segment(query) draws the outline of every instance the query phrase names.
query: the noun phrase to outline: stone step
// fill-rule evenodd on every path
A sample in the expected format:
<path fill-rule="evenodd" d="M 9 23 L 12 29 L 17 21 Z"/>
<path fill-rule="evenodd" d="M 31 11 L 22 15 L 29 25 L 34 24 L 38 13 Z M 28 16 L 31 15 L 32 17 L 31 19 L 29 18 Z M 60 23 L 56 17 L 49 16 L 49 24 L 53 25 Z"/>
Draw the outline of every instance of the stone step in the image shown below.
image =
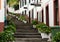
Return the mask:
<path fill-rule="evenodd" d="M 31 26 L 17 26 L 16 29 L 33 29 L 33 27 Z"/>
<path fill-rule="evenodd" d="M 19 26 L 33 26 L 31 24 L 19 23 L 17 24 L 16 22 L 15 25 L 16 23 L 18 27 Z"/>
<path fill-rule="evenodd" d="M 23 33 L 39 33 L 36 31 L 18 31 L 18 30 L 15 32 L 20 33 L 20 32 Z"/>
<path fill-rule="evenodd" d="M 33 28 L 32 24 L 26 23 L 28 24 L 26 24 L 21 21 L 17 20 L 17 18 L 13 17 L 12 18 L 12 19 L 16 25 L 16 32 L 14 36 L 15 36 L 16 42 L 47 42 L 47 39 L 42 39 L 41 36 L 37 31 L 37 29 L 33 29 Z"/>
<path fill-rule="evenodd" d="M 34 32 L 29 32 L 31 33 L 27 32 L 16 32 L 15 35 L 40 35 L 40 33 Z"/>
<path fill-rule="evenodd" d="M 47 42 L 47 39 L 35 38 L 15 38 L 16 40 L 16 42 Z"/>
<path fill-rule="evenodd" d="M 27 32 L 31 31 L 32 32 L 37 32 L 37 30 L 33 29 L 16 29 L 16 32 L 26 31 Z"/>
<path fill-rule="evenodd" d="M 16 32 L 37 32 L 37 30 L 29 30 L 20 29 L 16 30 Z"/>
<path fill-rule="evenodd" d="M 41 35 L 13 35 L 17 38 L 41 38 Z"/>

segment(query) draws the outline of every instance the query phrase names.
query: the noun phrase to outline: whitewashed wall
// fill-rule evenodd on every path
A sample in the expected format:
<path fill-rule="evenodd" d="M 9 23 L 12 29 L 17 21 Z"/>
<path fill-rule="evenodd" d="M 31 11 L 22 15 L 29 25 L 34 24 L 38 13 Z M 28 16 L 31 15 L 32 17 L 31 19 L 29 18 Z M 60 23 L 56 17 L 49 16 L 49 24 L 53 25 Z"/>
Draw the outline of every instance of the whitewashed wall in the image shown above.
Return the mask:
<path fill-rule="evenodd" d="M 46 23 L 46 7 L 48 4 L 49 8 L 48 6 L 49 10 L 49 26 L 54 26 L 54 18 L 53 5 L 53 0 L 42 0 L 41 3 L 41 7 L 39 7 L 31 6 L 28 2 L 28 0 L 27 1 L 27 5 L 24 6 L 27 6 L 28 7 L 27 12 L 27 16 L 29 13 L 28 12 L 32 9 L 34 8 L 34 19 L 37 18 L 37 12 L 39 12 L 39 14 L 42 10 L 43 8 L 44 20 L 45 25 Z M 38 16 L 38 21 L 42 21 L 40 20 L 41 18 L 40 13 Z M 20 12 L 24 11 L 24 8 L 23 10 L 24 5 L 22 8 L 20 8 L 21 11 Z M 39 20 L 39 18 L 40 18 L 40 19 Z"/>
<path fill-rule="evenodd" d="M 4 22 L 4 0 L 1 0 L 1 5 L 0 16 L 0 22 Z"/>
<path fill-rule="evenodd" d="M 50 26 L 54 26 L 54 12 L 53 8 L 54 4 L 53 6 L 53 1 L 50 1 L 49 4 L 49 24 Z"/>
<path fill-rule="evenodd" d="M 46 7 L 48 4 L 49 12 L 49 26 L 54 26 L 54 17 L 53 6 L 53 0 L 42 0 L 42 8 L 44 11 L 44 22 L 46 25 Z"/>

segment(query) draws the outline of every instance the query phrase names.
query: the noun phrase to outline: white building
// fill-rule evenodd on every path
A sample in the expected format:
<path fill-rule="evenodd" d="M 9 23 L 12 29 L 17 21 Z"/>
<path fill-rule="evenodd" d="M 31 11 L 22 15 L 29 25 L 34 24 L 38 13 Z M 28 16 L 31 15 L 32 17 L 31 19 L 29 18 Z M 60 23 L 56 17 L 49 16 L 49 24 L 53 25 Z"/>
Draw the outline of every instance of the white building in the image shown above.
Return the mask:
<path fill-rule="evenodd" d="M 2 31 L 4 26 L 4 0 L 0 0 L 0 31 Z"/>
<path fill-rule="evenodd" d="M 41 22 L 43 22 L 49 26 L 56 26 L 57 25 L 59 26 L 60 25 L 60 8 L 59 7 L 60 7 L 60 3 L 59 3 L 60 2 L 60 0 L 20 0 L 19 4 L 20 6 L 19 6 L 20 8 L 19 8 L 21 14 L 24 14 L 27 15 L 30 18 L 30 20 L 35 19 Z M 55 9 L 57 9 L 56 14 L 55 14 Z M 57 6 L 57 8 L 55 6 Z M 54 6 L 54 5 L 56 5 Z M 59 4 L 58 4 L 59 3 Z M 57 5 L 58 5 L 58 6 Z M 59 10 L 58 9 L 59 9 Z M 59 12 L 58 12 L 59 11 Z"/>
<path fill-rule="evenodd" d="M 33 20 L 34 19 L 36 19 L 38 21 L 43 22 L 49 26 L 56 26 L 56 25 L 60 26 L 60 0 L 20 0 L 19 3 L 19 11 L 20 9 L 19 13 L 27 15 L 29 19 L 29 22 Z M 6 5 L 4 5 L 5 3 L 3 2 L 7 0 L 0 0 L 0 31 L 2 31 L 4 26 L 4 20 L 5 8 L 7 7 L 3 7 Z"/>

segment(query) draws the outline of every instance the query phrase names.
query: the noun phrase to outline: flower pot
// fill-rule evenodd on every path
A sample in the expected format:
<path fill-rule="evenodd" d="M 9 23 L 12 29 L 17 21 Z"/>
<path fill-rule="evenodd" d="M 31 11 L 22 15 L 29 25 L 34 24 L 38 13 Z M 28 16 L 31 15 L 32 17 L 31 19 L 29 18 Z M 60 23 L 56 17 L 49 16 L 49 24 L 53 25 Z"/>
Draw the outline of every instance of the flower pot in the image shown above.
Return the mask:
<path fill-rule="evenodd" d="M 51 37 L 50 39 L 51 36 L 51 33 L 47 34 L 45 33 L 41 33 L 42 39 L 44 38 L 48 38 L 48 41 L 51 41 Z"/>
<path fill-rule="evenodd" d="M 23 20 L 24 23 L 27 23 L 27 21 Z"/>
<path fill-rule="evenodd" d="M 8 14 L 11 16 L 13 14 Z"/>
<path fill-rule="evenodd" d="M 15 17 L 18 19 L 18 16 Z"/>
<path fill-rule="evenodd" d="M 41 33 L 41 32 L 38 27 L 38 33 L 42 34 Z"/>
<path fill-rule="evenodd" d="M 11 15 L 14 17 L 15 17 L 15 15 Z"/>
<path fill-rule="evenodd" d="M 33 25 L 33 28 L 36 28 L 36 25 Z"/>

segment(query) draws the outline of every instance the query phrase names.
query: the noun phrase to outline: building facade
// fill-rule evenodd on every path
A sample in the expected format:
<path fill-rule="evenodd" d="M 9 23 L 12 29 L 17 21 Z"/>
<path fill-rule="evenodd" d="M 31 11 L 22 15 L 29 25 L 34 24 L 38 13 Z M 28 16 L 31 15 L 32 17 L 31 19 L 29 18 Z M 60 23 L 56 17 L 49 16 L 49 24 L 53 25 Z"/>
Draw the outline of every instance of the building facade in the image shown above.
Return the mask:
<path fill-rule="evenodd" d="M 42 22 L 48 25 L 49 26 L 60 26 L 60 0 L 19 0 L 19 13 L 27 15 L 29 19 L 29 23 L 30 22 L 34 19 L 38 21 Z M 5 8 L 7 7 L 3 7 L 6 5 L 4 4 L 6 0 L 0 0 L 0 31 L 2 31 L 4 26 L 4 20 Z"/>
<path fill-rule="evenodd" d="M 49 26 L 60 26 L 60 0 L 20 0 L 19 5 L 20 8 L 19 9 L 21 14 L 25 14 L 26 15 L 30 18 L 32 18 L 29 20 L 35 19 L 41 22 L 43 22 Z"/>
<path fill-rule="evenodd" d="M 4 0 L 0 0 L 0 32 L 3 31 L 4 25 Z"/>

